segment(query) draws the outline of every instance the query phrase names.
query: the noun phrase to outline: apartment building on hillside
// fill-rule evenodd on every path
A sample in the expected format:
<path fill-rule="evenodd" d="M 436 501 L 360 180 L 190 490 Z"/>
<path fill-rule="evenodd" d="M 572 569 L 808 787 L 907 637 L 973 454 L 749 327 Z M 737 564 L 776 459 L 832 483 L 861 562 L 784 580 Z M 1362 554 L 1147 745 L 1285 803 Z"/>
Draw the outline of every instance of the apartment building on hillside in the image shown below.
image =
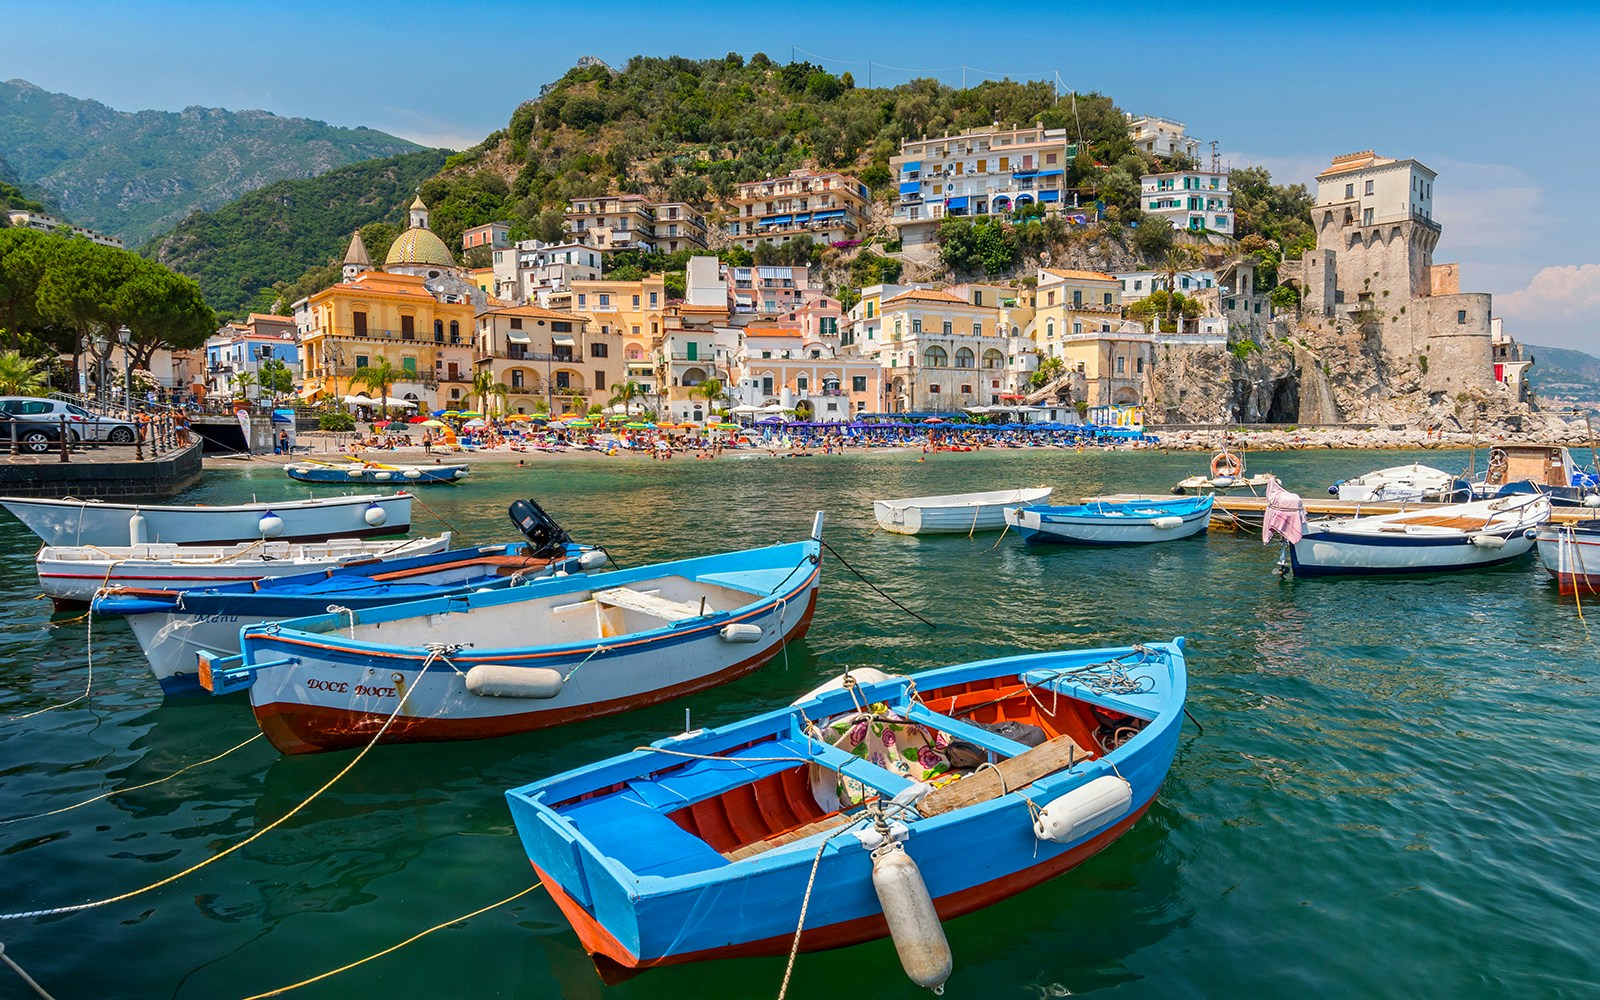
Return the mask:
<path fill-rule="evenodd" d="M 1065 185 L 1066 172 L 1077 153 L 1077 144 L 1069 139 L 1067 130 L 1034 127 L 974 129 L 952 136 L 903 141 L 901 152 L 889 161 L 898 182 L 892 221 L 906 245 L 929 242 L 943 218 L 1008 213 L 1027 205 L 1038 204 L 1054 211 L 1074 203 Z"/>
<path fill-rule="evenodd" d="M 736 244 L 752 250 L 759 244 L 779 244 L 792 239 L 829 243 L 857 239 L 866 229 L 872 202 L 868 188 L 853 176 L 840 173 L 815 173 L 800 171 L 780 178 L 741 183 L 727 202 L 727 232 Z"/>

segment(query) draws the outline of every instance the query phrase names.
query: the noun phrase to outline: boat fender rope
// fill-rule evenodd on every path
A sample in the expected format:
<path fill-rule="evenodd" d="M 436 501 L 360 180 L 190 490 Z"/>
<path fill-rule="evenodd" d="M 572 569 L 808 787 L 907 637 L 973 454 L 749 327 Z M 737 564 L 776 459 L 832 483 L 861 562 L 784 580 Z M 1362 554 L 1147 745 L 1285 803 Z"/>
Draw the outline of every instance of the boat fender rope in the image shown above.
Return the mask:
<path fill-rule="evenodd" d="M 123 901 L 171 884 L 236 852 L 288 821 L 319 797 L 352 770 L 383 737 L 406 704 L 408 691 L 400 685 L 399 696 L 394 709 L 367 744 L 352 759 L 347 765 L 300 803 L 278 818 L 251 835 L 216 854 L 202 860 L 179 872 L 142 887 L 110 897 L 83 903 L 51 908 L 11 913 L 0 913 L 0 921 L 27 919 L 79 912 Z"/>
<path fill-rule="evenodd" d="M 582 667 L 594 657 L 602 653 L 612 651 L 614 647 L 609 646 L 602 644 L 597 644 L 591 651 L 562 678 L 563 685 L 572 678 L 578 671 Z"/>
<path fill-rule="evenodd" d="M 821 860 L 828 845 L 833 839 L 849 831 L 858 823 L 868 817 L 864 815 L 826 836 L 819 845 L 812 864 L 788 958 L 784 975 L 777 1000 L 785 1000 L 800 946 L 801 937 Z"/>
<path fill-rule="evenodd" d="M 0 959 L 18 975 L 37 995 L 45 1000 L 53 1000 L 50 994 L 43 989 L 26 971 L 5 953 L 4 944 L 0 942 Z"/>
<path fill-rule="evenodd" d="M 434 662 L 441 662 L 450 667 L 457 675 L 465 677 L 464 673 L 451 661 L 450 656 L 465 648 L 471 648 L 474 644 L 469 642 L 461 643 L 451 643 L 431 642 L 423 645 L 428 654 L 419 670 L 424 673 Z"/>
<path fill-rule="evenodd" d="M 332 614 L 343 614 L 349 616 L 349 623 L 350 639 L 354 641 L 356 637 L 354 632 L 355 620 L 355 612 L 350 608 L 343 606 L 329 604 L 326 609 L 326 612 Z"/>

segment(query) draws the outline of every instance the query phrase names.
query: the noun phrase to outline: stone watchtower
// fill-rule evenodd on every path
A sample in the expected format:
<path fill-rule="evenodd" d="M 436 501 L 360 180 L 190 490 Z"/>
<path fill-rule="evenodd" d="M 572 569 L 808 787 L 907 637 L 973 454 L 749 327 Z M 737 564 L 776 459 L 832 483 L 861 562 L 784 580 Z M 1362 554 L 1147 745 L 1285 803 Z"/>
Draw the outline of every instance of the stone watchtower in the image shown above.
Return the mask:
<path fill-rule="evenodd" d="M 1319 176 L 1313 219 L 1317 232 L 1317 248 L 1306 253 L 1298 270 L 1307 313 L 1347 321 L 1379 336 L 1384 351 L 1400 363 L 1415 363 L 1422 371 L 1426 391 L 1456 394 L 1467 388 L 1487 386 L 1493 378 L 1490 330 L 1491 296 L 1487 293 L 1460 293 L 1457 264 L 1434 265 L 1432 255 L 1443 230 L 1432 218 L 1433 171 L 1417 161 L 1383 158 L 1370 151 L 1339 156 Z"/>

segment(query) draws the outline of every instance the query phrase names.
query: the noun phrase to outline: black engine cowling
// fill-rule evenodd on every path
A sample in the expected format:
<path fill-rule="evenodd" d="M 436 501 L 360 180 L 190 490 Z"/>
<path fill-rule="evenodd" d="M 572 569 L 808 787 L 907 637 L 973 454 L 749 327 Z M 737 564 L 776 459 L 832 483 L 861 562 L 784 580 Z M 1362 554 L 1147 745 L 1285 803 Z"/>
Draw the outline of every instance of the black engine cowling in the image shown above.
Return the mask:
<path fill-rule="evenodd" d="M 519 499 L 509 506 L 509 515 L 516 528 L 533 546 L 532 555 L 548 558 L 560 553 L 571 540 L 567 533 L 536 501 Z"/>

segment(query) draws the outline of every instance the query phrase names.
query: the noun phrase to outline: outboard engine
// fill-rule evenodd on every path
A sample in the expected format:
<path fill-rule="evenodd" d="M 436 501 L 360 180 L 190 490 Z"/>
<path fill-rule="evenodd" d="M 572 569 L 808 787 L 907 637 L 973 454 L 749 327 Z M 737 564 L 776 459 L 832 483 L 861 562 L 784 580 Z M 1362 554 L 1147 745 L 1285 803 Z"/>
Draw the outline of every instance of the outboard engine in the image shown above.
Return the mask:
<path fill-rule="evenodd" d="M 536 501 L 519 499 L 509 506 L 509 515 L 516 528 L 533 546 L 532 555 L 543 558 L 550 558 L 562 553 L 565 546 L 571 542 L 569 535 Z"/>

